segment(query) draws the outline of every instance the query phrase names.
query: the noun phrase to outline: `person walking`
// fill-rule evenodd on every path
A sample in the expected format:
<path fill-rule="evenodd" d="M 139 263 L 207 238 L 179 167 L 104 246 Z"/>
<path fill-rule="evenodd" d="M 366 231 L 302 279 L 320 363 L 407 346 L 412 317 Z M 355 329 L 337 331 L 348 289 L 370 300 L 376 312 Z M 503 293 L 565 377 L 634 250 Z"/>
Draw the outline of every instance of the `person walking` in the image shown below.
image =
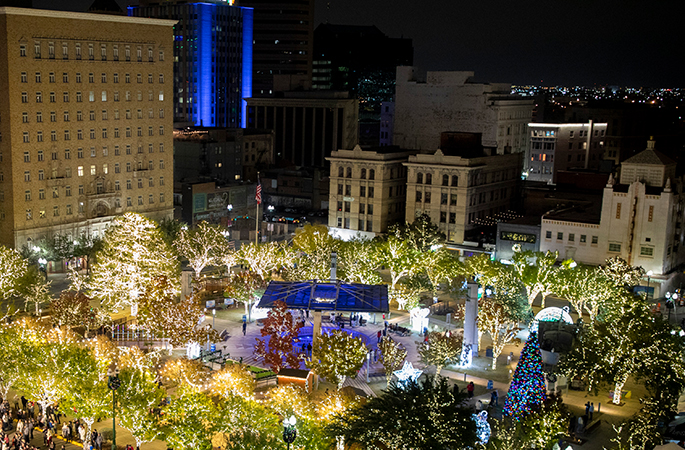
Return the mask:
<path fill-rule="evenodd" d="M 474 383 L 472 382 L 470 382 L 467 386 L 468 399 L 469 398 L 473 398 L 475 387 Z"/>
<path fill-rule="evenodd" d="M 592 403 L 591 401 L 589 409 L 589 420 L 591 421 L 593 418 L 594 408 L 595 410 L 593 401 Z"/>
<path fill-rule="evenodd" d="M 382 332 L 379 330 L 377 333 L 377 343 L 379 344 L 381 342 Z"/>
<path fill-rule="evenodd" d="M 103 438 L 102 433 L 98 433 L 98 434 L 96 438 L 96 446 L 98 450 L 102 450 L 103 442 Z"/>
<path fill-rule="evenodd" d="M 498 407 L 498 393 L 497 389 L 496 389 L 491 392 L 491 400 L 490 405 L 496 407 Z"/>
<path fill-rule="evenodd" d="M 247 322 L 243 322 L 242 327 L 242 331 L 244 336 L 246 335 Z"/>

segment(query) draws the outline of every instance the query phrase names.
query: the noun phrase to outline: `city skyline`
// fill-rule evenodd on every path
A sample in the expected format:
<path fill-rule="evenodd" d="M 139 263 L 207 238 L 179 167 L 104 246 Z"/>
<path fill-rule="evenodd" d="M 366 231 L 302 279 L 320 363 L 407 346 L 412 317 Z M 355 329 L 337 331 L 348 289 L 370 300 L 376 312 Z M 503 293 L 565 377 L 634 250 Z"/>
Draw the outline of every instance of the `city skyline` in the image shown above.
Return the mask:
<path fill-rule="evenodd" d="M 680 43 L 677 20 L 685 13 L 683 5 L 676 7 L 682 11 L 657 12 L 657 3 L 647 4 L 630 1 L 579 2 L 575 5 L 533 1 L 524 6 L 501 0 L 487 2 L 435 2 L 420 8 L 408 0 L 394 0 L 391 9 L 384 2 L 317 0 L 315 11 L 315 27 L 324 22 L 349 25 L 375 25 L 390 37 L 405 37 L 413 39 L 415 54 L 414 64 L 427 70 L 456 70 L 475 71 L 478 81 L 552 85 L 617 85 L 622 86 L 685 87 L 680 75 L 683 64 L 677 58 Z M 36 8 L 85 10 L 91 4 L 90 0 L 34 0 Z M 122 7 L 127 3 L 117 0 Z"/>

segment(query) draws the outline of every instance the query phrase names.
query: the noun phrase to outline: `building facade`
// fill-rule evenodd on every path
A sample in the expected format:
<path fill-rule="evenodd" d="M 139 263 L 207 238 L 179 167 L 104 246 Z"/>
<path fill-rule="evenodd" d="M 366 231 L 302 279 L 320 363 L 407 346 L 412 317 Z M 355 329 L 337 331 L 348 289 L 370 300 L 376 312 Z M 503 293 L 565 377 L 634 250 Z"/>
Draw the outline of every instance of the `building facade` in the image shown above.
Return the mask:
<path fill-rule="evenodd" d="M 460 244 L 468 237 L 470 232 L 476 230 L 481 222 L 516 208 L 521 169 L 521 154 L 496 155 L 494 148 L 490 148 L 491 157 L 486 154 L 470 156 L 456 156 L 439 149 L 434 154 L 418 154 L 411 156 L 405 164 L 407 171 L 406 204 L 406 222 L 412 222 L 418 216 L 424 213 L 430 215 L 431 219 L 447 237 L 447 242 Z"/>
<path fill-rule="evenodd" d="M 640 266 L 653 273 L 655 278 L 662 278 L 673 271 L 685 261 L 683 220 L 685 216 L 685 192 L 682 178 L 675 178 L 675 162 L 654 149 L 654 141 L 650 141 L 647 149 L 623 162 L 621 166 L 621 176 L 617 184 L 611 176 L 604 190 L 600 212 L 583 219 L 583 215 L 570 211 L 554 211 L 542 217 L 540 250 L 558 251 L 561 258 L 573 258 L 579 262 L 596 265 L 602 264 L 610 257 L 619 256 L 634 266 Z"/>
<path fill-rule="evenodd" d="M 481 133 L 484 146 L 497 148 L 497 153 L 525 153 L 527 141 L 527 125 L 531 120 L 534 103 L 532 99 L 511 94 L 511 84 L 485 84 L 473 82 L 474 72 L 429 72 L 424 76 L 414 67 L 397 67 L 394 128 L 394 144 L 403 148 L 412 148 L 433 152 L 440 147 L 440 137 L 442 132 L 458 132 Z"/>
<path fill-rule="evenodd" d="M 170 1 L 142 0 L 140 6 L 128 7 L 129 16 L 171 19 L 178 22 L 174 27 L 173 57 L 174 63 L 174 122 L 185 125 L 209 127 L 245 127 L 245 98 L 252 97 L 252 81 L 253 9 L 233 6 L 231 2 L 216 0 L 207 0 L 200 2 L 177 0 Z"/>
<path fill-rule="evenodd" d="M 607 123 L 595 123 L 591 120 L 586 123 L 545 124 L 537 123 L 528 123 L 528 130 L 529 138 L 524 167 L 524 173 L 528 180 L 552 183 L 557 182 L 557 175 L 559 171 L 578 169 L 595 171 L 599 169 L 605 151 L 604 147 Z"/>
<path fill-rule="evenodd" d="M 157 220 L 173 217 L 172 62 L 173 22 L 151 19 L 3 7 L 0 12 L 0 86 L 4 94 L 0 99 L 0 243 L 18 248 L 33 240 L 58 234 L 75 238 L 81 235 L 99 236 L 116 215 L 127 211 L 139 212 Z"/>
<path fill-rule="evenodd" d="M 407 184 L 405 162 L 415 151 L 402 150 L 394 147 L 385 147 L 374 150 L 364 149 L 357 145 L 351 150 L 335 150 L 328 159 L 331 165 L 330 174 L 329 207 L 328 224 L 333 233 L 345 239 L 353 238 L 357 233 L 369 237 L 386 232 L 389 225 L 405 220 L 405 192 Z"/>
<path fill-rule="evenodd" d="M 252 88 L 254 96 L 268 96 L 274 93 L 273 82 L 274 75 L 284 75 L 299 79 L 307 86 L 311 87 L 313 44 L 314 18 L 314 0 L 300 0 L 296 2 L 281 0 L 239 0 L 236 4 L 254 9 L 253 87 Z"/>
<path fill-rule="evenodd" d="M 275 133 L 274 153 L 277 161 L 286 161 L 298 166 L 324 167 L 325 159 L 335 150 L 343 148 L 352 148 L 358 143 L 358 113 L 357 100 L 349 98 L 346 92 L 313 92 L 286 92 L 282 98 L 248 98 L 248 119 L 247 128 L 272 129 Z"/>
<path fill-rule="evenodd" d="M 176 181 L 184 182 L 201 180 L 210 181 L 216 181 L 223 184 L 244 180 L 256 181 L 258 170 L 266 168 L 273 164 L 273 132 L 269 130 L 252 130 L 228 128 L 212 128 L 187 127 L 174 129 L 174 175 Z"/>
<path fill-rule="evenodd" d="M 394 117 L 395 105 L 393 101 L 381 102 L 380 136 L 379 143 L 381 147 L 392 145 L 394 132 Z"/>

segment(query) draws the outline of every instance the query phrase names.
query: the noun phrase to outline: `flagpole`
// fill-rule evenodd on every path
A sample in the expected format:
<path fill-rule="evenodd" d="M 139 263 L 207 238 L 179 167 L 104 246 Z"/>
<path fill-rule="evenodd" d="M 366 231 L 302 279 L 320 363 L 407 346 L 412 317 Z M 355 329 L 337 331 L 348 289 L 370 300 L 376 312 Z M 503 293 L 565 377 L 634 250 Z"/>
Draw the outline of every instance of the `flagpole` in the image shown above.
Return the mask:
<path fill-rule="evenodd" d="M 256 218 L 255 216 L 256 224 L 256 230 L 255 243 L 258 244 L 259 234 L 259 210 L 260 200 L 256 198 Z M 260 186 L 260 183 L 259 172 L 257 172 L 257 175 L 258 185 L 256 186 Z"/>

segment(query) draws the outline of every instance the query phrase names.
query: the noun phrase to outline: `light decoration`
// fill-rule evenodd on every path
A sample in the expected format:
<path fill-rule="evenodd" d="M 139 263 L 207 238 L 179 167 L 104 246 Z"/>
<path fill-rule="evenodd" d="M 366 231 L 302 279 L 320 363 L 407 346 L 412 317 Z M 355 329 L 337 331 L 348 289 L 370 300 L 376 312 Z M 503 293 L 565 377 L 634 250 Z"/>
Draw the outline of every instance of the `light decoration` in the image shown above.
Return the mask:
<path fill-rule="evenodd" d="M 264 363 L 277 373 L 286 366 L 299 369 L 300 361 L 298 354 L 294 351 L 293 344 L 294 339 L 298 336 L 302 323 L 294 320 L 284 301 L 275 301 L 272 309 L 263 321 L 264 325 L 260 331 L 262 337 L 268 337 L 268 339 L 262 339 L 256 338 L 256 344 L 254 348 L 254 355 L 258 358 L 263 358 Z"/>
<path fill-rule="evenodd" d="M 221 371 L 215 372 L 213 376 L 212 391 L 227 399 L 233 395 L 240 397 L 247 400 L 254 400 L 254 390 L 255 384 L 251 374 L 245 366 L 237 364 L 227 364 Z"/>
<path fill-rule="evenodd" d="M 136 441 L 137 449 L 145 442 L 150 442 L 158 438 L 162 431 L 158 416 L 153 410 L 159 406 L 166 393 L 163 389 L 159 387 L 151 372 L 135 368 L 125 368 L 120 373 L 121 384 L 117 392 L 118 403 L 117 414 L 119 425 L 128 430 Z"/>
<path fill-rule="evenodd" d="M 488 415 L 487 411 L 480 411 L 482 412 L 473 415 L 473 419 L 476 423 L 477 429 L 477 437 L 481 445 L 486 445 L 489 441 L 491 434 L 491 428 L 488 422 Z"/>
<path fill-rule="evenodd" d="M 319 339 L 314 342 L 312 350 L 312 358 L 305 362 L 308 368 L 337 386 L 338 390 L 341 389 L 347 377 L 356 377 L 357 373 L 364 364 L 368 350 L 360 337 L 355 337 L 344 331 L 335 329 L 326 334 L 322 334 Z"/>
<path fill-rule="evenodd" d="M 404 386 L 410 382 L 416 382 L 423 372 L 423 371 L 419 369 L 415 369 L 410 361 L 405 361 L 402 369 L 392 373 L 397 377 L 398 384 Z"/>
<path fill-rule="evenodd" d="M 492 370 L 496 370 L 497 366 L 497 359 L 501 354 L 505 346 L 509 344 L 517 341 L 516 337 L 520 329 L 518 325 L 519 321 L 519 317 L 511 313 L 510 309 L 506 308 L 494 299 L 487 297 L 482 297 L 479 303 L 477 326 L 480 332 L 479 336 L 486 332 L 490 335 L 492 342 Z"/>
<path fill-rule="evenodd" d="M 417 349 L 422 362 L 426 364 L 436 366 L 436 375 L 439 375 L 443 367 L 451 362 L 461 353 L 463 337 L 462 334 L 454 332 L 447 332 L 443 333 L 437 332 L 429 332 L 428 336 L 428 340 L 420 343 Z"/>
<path fill-rule="evenodd" d="M 394 372 L 400 369 L 407 355 L 407 349 L 400 343 L 395 341 L 388 336 L 381 341 L 377 346 L 381 353 L 380 358 L 385 370 L 386 378 L 386 386 L 389 386 Z"/>
<path fill-rule="evenodd" d="M 538 339 L 536 333 L 531 333 L 527 342 L 522 351 L 520 359 L 515 371 L 505 402 L 503 412 L 505 416 L 511 416 L 514 420 L 519 421 L 531 412 L 532 408 L 540 405 L 546 400 L 546 386 L 544 374 L 542 370 L 542 358 Z"/>
<path fill-rule="evenodd" d="M 416 289 L 410 287 L 403 284 L 398 284 L 393 288 L 388 288 L 388 299 L 390 302 L 395 301 L 398 305 L 398 309 L 403 310 L 411 310 L 418 307 L 420 303 L 420 292 Z"/>
<path fill-rule="evenodd" d="M 105 234 L 102 248 L 97 255 L 97 263 L 92 267 L 90 280 L 88 284 L 90 296 L 99 299 L 105 307 L 115 312 L 138 302 L 136 293 L 143 292 L 157 277 L 165 276 L 176 294 L 180 291 L 179 263 L 176 253 L 164 239 L 162 233 L 155 222 L 137 213 L 127 213 L 114 219 Z"/>
<path fill-rule="evenodd" d="M 574 324 L 573 320 L 570 315 L 568 306 L 564 306 L 563 308 L 553 307 L 548 307 L 537 313 L 530 326 L 530 332 L 537 332 L 539 322 L 555 322 L 562 321 L 567 324 Z"/>
<path fill-rule="evenodd" d="M 10 249 L 4 246 L 0 246 L 0 266 L 2 269 L 0 272 L 0 294 L 1 298 L 6 299 L 13 295 L 19 287 L 18 283 L 20 279 L 28 270 L 28 263 L 16 250 Z"/>
<path fill-rule="evenodd" d="M 202 270 L 219 259 L 226 242 L 226 238 L 222 234 L 223 229 L 218 226 L 202 221 L 196 225 L 195 229 L 181 229 L 175 244 L 180 254 L 186 258 L 189 264 L 195 272 L 196 281 L 200 279 Z"/>
<path fill-rule="evenodd" d="M 430 309 L 426 308 L 416 308 L 410 309 L 410 320 L 413 331 L 421 332 L 428 327 L 429 320 L 427 316 L 430 314 Z"/>

